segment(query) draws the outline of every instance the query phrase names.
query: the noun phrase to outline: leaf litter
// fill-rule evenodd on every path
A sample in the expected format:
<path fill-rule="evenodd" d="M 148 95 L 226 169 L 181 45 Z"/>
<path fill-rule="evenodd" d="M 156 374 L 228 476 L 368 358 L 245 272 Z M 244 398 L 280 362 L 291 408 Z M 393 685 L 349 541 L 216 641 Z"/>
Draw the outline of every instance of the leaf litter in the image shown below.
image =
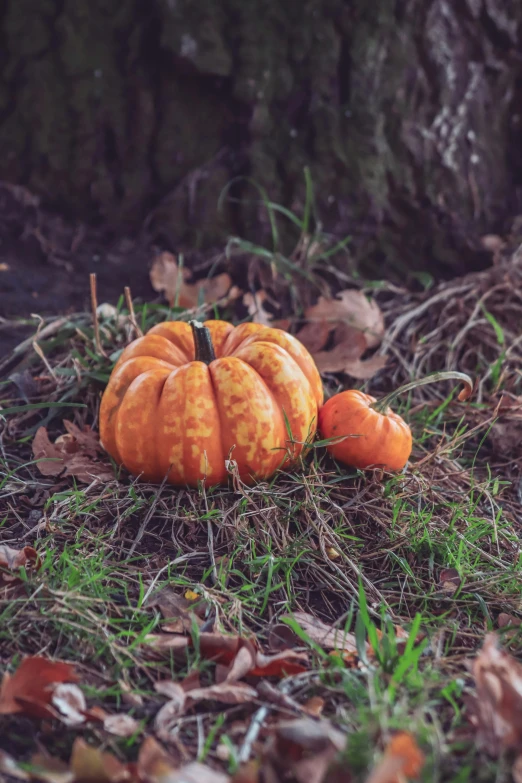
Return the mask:
<path fill-rule="evenodd" d="M 437 369 L 446 359 L 447 351 L 441 355 L 442 346 L 453 345 L 453 340 L 455 333 L 455 322 L 460 330 L 467 325 L 470 314 L 473 310 L 476 300 L 469 300 L 475 283 L 464 281 L 463 285 L 467 287 L 463 295 L 451 299 L 446 292 L 437 290 L 433 296 L 443 295 L 448 299 L 447 303 L 439 298 L 432 306 L 430 303 L 431 291 L 424 299 L 411 296 L 410 302 L 411 306 L 409 310 L 404 310 L 404 302 L 398 302 L 398 298 L 387 300 L 383 305 L 387 314 L 387 320 L 390 325 L 388 334 L 396 334 L 394 349 L 398 350 L 405 361 L 398 363 L 393 370 L 384 377 L 384 385 L 388 382 L 393 372 L 395 372 L 394 380 L 402 374 L 413 375 L 420 371 L 421 365 L 425 369 Z M 327 464 L 324 474 L 328 480 L 333 478 L 331 486 L 333 490 L 332 497 L 338 502 L 342 502 L 342 509 L 339 514 L 345 514 L 347 518 L 347 524 L 351 526 L 351 519 L 357 519 L 357 534 L 361 548 L 361 562 L 357 561 L 358 567 L 373 578 L 377 586 L 381 577 L 384 573 L 383 568 L 383 563 L 389 563 L 390 552 L 397 553 L 397 557 L 405 557 L 405 562 L 412 568 L 416 562 L 409 559 L 412 553 L 408 546 L 408 542 L 396 537 L 400 535 L 407 539 L 409 528 L 408 524 L 401 524 L 400 529 L 394 529 L 395 537 L 391 548 L 387 534 L 391 522 L 386 496 L 382 491 L 382 487 L 377 486 L 375 481 L 360 477 L 355 482 L 342 481 L 340 476 L 332 472 Z M 459 502 L 459 494 L 468 492 L 466 481 L 469 472 L 463 468 L 464 463 L 460 464 L 448 458 L 443 452 L 436 460 L 432 462 L 428 472 L 420 468 L 414 474 L 408 474 L 399 479 L 402 496 L 408 503 L 414 499 L 415 509 L 423 507 L 417 505 L 416 501 L 421 496 L 422 502 L 432 504 L 434 508 L 439 508 L 438 513 L 434 515 L 434 524 L 430 526 L 430 533 L 435 533 L 437 527 L 447 525 L 449 519 L 440 509 L 444 508 L 446 504 Z M 510 737 L 510 731 L 504 732 L 498 728 L 509 722 L 505 717 L 506 710 L 502 709 L 503 720 L 492 721 L 485 718 L 477 717 L 475 727 L 477 734 L 477 740 L 482 750 L 487 747 L 487 739 L 484 743 L 482 735 L 497 737 L 492 746 L 496 754 L 496 748 L 499 747 L 502 754 L 505 743 L 509 753 L 514 754 L 516 759 L 512 774 L 517 775 L 520 764 L 520 757 L 517 742 L 506 741 L 503 737 Z M 270 703 L 276 703 L 276 697 L 263 688 L 265 681 L 261 679 L 250 679 L 250 674 L 246 673 L 244 677 L 248 686 L 254 688 L 257 693 L 257 698 L 251 704 L 247 703 L 243 705 L 225 705 L 228 714 L 229 707 L 231 716 L 237 714 L 236 707 L 240 708 L 240 717 L 237 721 L 240 725 L 238 729 L 235 724 L 227 720 L 226 730 L 232 738 L 245 732 L 245 720 L 247 727 L 250 713 L 257 709 L 260 702 L 266 701 Z M 492 544 L 486 535 L 475 541 L 477 548 L 477 557 L 481 558 L 485 557 L 502 563 L 502 567 L 509 568 L 516 559 L 518 550 L 515 544 L 506 543 L 507 539 L 501 538 L 507 529 L 509 535 L 514 531 L 515 527 L 504 526 L 499 528 L 499 536 Z M 324 613 L 330 616 L 338 616 L 344 612 L 345 605 L 336 613 L 334 609 L 339 599 L 345 600 L 349 598 L 350 588 L 345 588 L 340 581 L 346 576 L 353 580 L 353 575 L 341 562 L 336 570 L 329 566 L 328 581 L 332 579 L 332 585 L 321 583 L 321 589 L 325 594 L 327 601 L 334 601 L 330 606 L 330 611 Z M 454 584 L 457 580 L 455 575 L 449 574 L 441 574 L 440 568 L 445 564 L 436 559 L 434 566 L 429 569 L 420 562 L 416 564 L 425 579 L 423 583 L 427 588 L 427 593 L 430 589 L 445 592 L 446 596 L 452 591 L 450 584 Z M 149 661 L 147 652 L 144 652 L 143 647 L 139 650 L 137 645 L 131 652 L 137 657 L 138 663 L 136 670 L 140 666 L 152 664 L 148 671 L 149 677 L 153 667 L 158 666 L 161 671 L 161 676 L 165 677 L 169 675 L 169 667 L 174 671 L 170 673 L 171 677 L 178 674 L 178 652 L 171 656 L 163 654 Z M 519 610 L 518 604 L 513 599 L 511 595 L 502 595 L 501 599 L 496 595 L 495 591 L 490 589 L 489 583 L 487 579 L 479 590 L 493 618 L 500 608 L 513 613 Z M 250 662 L 250 656 L 244 653 L 238 656 L 238 649 L 244 648 L 231 645 L 233 657 L 229 657 L 230 650 L 227 642 L 227 653 L 228 661 L 220 664 L 216 663 L 216 675 L 219 668 L 224 668 L 218 681 L 217 675 L 215 684 L 220 684 L 224 681 L 231 670 L 235 672 L 233 676 L 242 671 Z M 474 366 L 480 358 L 473 351 L 473 345 L 478 345 L 480 341 L 477 336 L 475 327 L 469 331 L 473 334 L 473 340 L 456 340 L 457 345 L 456 352 L 448 358 L 448 363 L 467 362 Z M 261 505 L 262 514 L 266 515 L 266 525 L 259 525 L 260 537 L 265 534 L 269 535 L 274 547 L 288 546 L 288 531 L 285 531 L 285 535 L 280 534 L 280 525 L 278 520 L 273 516 Z M 456 607 L 453 617 L 457 629 L 455 636 L 457 643 L 451 645 L 452 650 L 459 645 L 465 645 L 467 655 L 469 649 L 480 635 L 482 631 L 481 620 L 471 628 L 466 624 L 463 635 L 459 637 L 459 629 L 462 630 L 462 622 L 456 618 Z M 486 692 L 491 691 L 489 698 L 494 705 L 506 703 L 510 703 L 502 695 L 498 701 L 498 693 L 516 691 L 516 688 L 506 689 L 502 683 L 502 678 L 500 678 L 501 688 L 498 684 L 499 676 L 497 671 L 493 671 L 493 677 L 490 672 L 486 671 L 482 678 L 487 685 Z M 196 526 L 192 523 L 195 515 L 209 513 L 209 508 L 203 508 L 203 500 L 194 494 L 190 494 L 190 501 L 193 505 L 194 516 L 190 516 L 191 512 L 186 517 L 191 521 L 184 526 L 179 524 L 180 531 L 173 525 L 172 535 L 175 539 L 176 547 L 179 535 L 179 541 L 184 543 L 185 528 L 190 528 L 192 532 Z M 209 728 L 209 723 L 213 718 L 204 717 L 203 709 L 215 718 L 216 712 L 221 706 L 216 702 L 216 709 L 212 712 L 212 702 L 205 702 L 203 699 L 200 703 L 203 707 L 197 704 L 192 708 L 192 714 L 188 716 L 187 725 L 190 730 L 196 725 L 194 721 L 203 721 L 204 729 Z M 270 721 L 261 727 L 260 738 L 253 746 L 256 757 L 254 764 L 258 770 L 263 762 L 260 755 L 264 744 L 275 729 L 274 723 Z M 173 624 L 176 629 L 177 637 L 175 643 L 178 644 L 183 639 L 180 648 L 180 652 L 186 653 L 187 648 L 190 652 L 190 661 L 195 656 L 195 649 L 192 645 L 192 640 L 187 639 L 188 628 L 182 623 L 174 624 L 182 618 L 178 617 Z M 513 488 L 508 491 L 515 496 L 515 505 L 511 499 L 511 494 L 508 494 L 508 501 L 503 503 L 504 512 L 509 520 L 511 515 L 517 520 L 518 507 L 516 503 L 517 483 L 516 472 L 511 476 L 508 471 L 503 470 L 501 474 L 502 479 L 515 476 Z M 413 401 L 414 405 L 426 404 L 439 405 L 444 399 L 444 392 L 433 391 L 433 395 L 423 391 L 416 394 Z M 518 366 L 514 359 L 508 366 L 506 381 L 509 387 L 508 392 L 517 397 L 517 379 L 520 375 Z M 489 389 L 488 385 L 484 385 L 482 393 L 482 400 L 488 403 L 483 406 L 484 410 L 475 409 L 472 413 L 478 422 L 484 420 L 491 412 L 489 408 L 491 404 L 492 394 Z M 403 596 L 402 589 L 398 591 L 393 583 L 396 575 L 393 568 L 390 568 L 389 581 L 383 591 L 388 601 L 389 595 L 400 596 L 401 601 L 407 598 L 407 590 Z M 328 352 L 335 343 L 334 330 L 330 329 L 327 324 L 328 330 L 328 337 L 326 342 L 318 339 L 318 346 L 314 346 L 314 350 Z M 508 279 L 506 286 L 498 293 L 501 307 L 504 307 L 504 300 L 513 306 L 513 301 L 508 299 L 516 288 Z M 146 730 L 152 731 L 153 718 L 157 704 L 151 705 L 148 701 L 149 696 L 145 696 L 145 723 L 149 722 Z M 218 493 L 217 495 L 207 499 L 210 509 L 218 511 L 229 508 Z M 320 477 L 314 474 L 314 502 L 320 505 L 321 501 L 321 484 Z M 299 690 L 292 690 L 293 696 L 288 697 L 298 704 L 303 700 L 303 706 L 307 703 L 309 694 Z M 444 340 L 437 338 L 438 342 L 434 347 L 434 341 L 429 338 L 424 345 L 422 338 L 438 328 L 444 336 Z M 261 497 L 245 489 L 244 498 L 246 503 L 255 504 L 262 503 Z M 126 528 L 121 534 L 122 546 L 125 546 L 128 535 L 133 533 L 132 519 L 129 521 L 125 520 Z M 329 715 L 335 702 L 330 692 L 326 689 L 321 692 L 325 695 L 327 704 L 325 712 Z M 334 760 L 328 771 L 329 775 L 328 782 L 335 780 L 337 782 L 337 777 L 330 777 L 339 771 L 339 763 Z M 332 521 L 332 527 L 335 520 L 339 521 L 343 518 L 335 515 L 333 502 L 332 505 L 321 508 L 321 512 L 331 513 Z M 444 323 L 438 323 L 439 316 L 436 311 L 440 306 L 440 301 L 444 302 Z M 123 764 L 123 773 L 128 778 L 134 774 L 132 765 Z M 230 530 L 230 525 L 228 521 L 223 527 L 221 543 L 225 540 Z M 466 526 L 455 523 L 455 529 L 464 536 L 468 536 Z M 379 589 L 377 588 L 372 596 L 373 608 L 378 607 Z M 369 530 L 374 531 L 379 530 L 379 535 L 385 539 L 376 545 L 376 539 Z M 482 345 L 489 358 L 492 343 L 484 341 Z M 417 306 L 423 306 L 424 310 L 417 316 L 409 318 Z M 481 514 L 489 522 L 488 512 L 477 506 L 477 515 Z M 179 771 L 182 767 L 180 760 L 176 757 L 173 761 L 174 768 Z M 32 469 L 22 474 L 34 480 L 36 471 Z M 478 705 L 476 716 L 482 716 L 486 711 L 485 707 Z M 306 607 L 311 606 L 310 598 L 301 598 L 302 606 Z M 163 631 L 168 630 L 168 615 L 164 615 L 164 625 L 160 625 Z M 515 633 L 517 629 L 513 628 L 501 636 L 505 639 L 513 638 L 507 634 Z M 31 634 L 30 644 L 34 644 L 33 650 L 40 640 L 37 635 L 35 639 Z M 505 328 L 508 342 L 512 339 L 508 333 L 509 323 L 503 322 L 503 328 Z M 374 748 L 380 745 L 379 735 L 372 737 Z M 481 728 L 482 724 L 489 725 L 491 721 L 494 725 L 494 731 Z M 495 489 L 491 495 L 494 505 L 498 503 L 498 497 Z M 185 496 L 180 493 L 180 508 L 184 510 Z M 22 551 L 23 541 L 21 537 L 15 542 L 20 549 L 14 551 Z M 325 562 L 312 556 L 313 564 L 319 561 L 321 567 L 325 566 Z M 284 600 L 284 591 L 280 590 L 276 592 L 278 599 Z M 416 483 L 415 493 L 411 493 L 409 487 L 412 481 Z M 175 742 L 169 742 L 168 752 L 171 753 L 175 747 Z M 162 537 L 162 546 L 167 547 L 168 535 Z M 294 637 L 287 637 L 287 647 L 292 646 Z M 101 725 L 96 728 L 96 738 L 91 738 L 93 742 L 97 741 Z M 55 508 L 60 513 L 60 507 L 57 501 L 54 505 L 52 513 L 56 513 Z M 192 545 L 197 538 L 195 533 L 192 540 L 187 534 L 187 540 Z M 242 633 L 245 627 L 243 624 L 244 616 L 241 620 L 242 636 L 248 637 L 248 633 Z M 345 769 L 345 778 L 339 778 L 344 781 L 348 779 L 351 773 Z M 283 477 L 281 487 L 286 490 L 288 485 Z M 56 538 L 59 546 L 62 533 L 60 529 Z M 279 649 L 268 645 L 268 652 L 271 653 Z M 11 515 L 8 522 L 13 522 L 13 526 L 16 526 L 16 519 Z M 212 755 L 215 751 L 211 751 L 211 763 L 216 763 L 216 757 Z M 419 451 L 425 451 L 425 444 L 418 444 Z M 451 324 L 451 334 L 447 333 L 446 324 Z M 359 502 L 358 498 L 361 493 L 365 496 L 363 502 Z M 202 619 L 194 610 L 191 617 Z M 147 566 L 149 566 L 151 555 L 147 552 Z M 354 328 L 352 324 L 343 322 L 343 326 Z M 513 453 L 516 458 L 516 443 L 513 443 Z M 104 750 L 93 748 L 99 754 L 106 751 L 104 747 Z M 131 488 L 139 495 L 139 486 Z M 291 709 L 292 701 L 286 703 L 286 708 Z M 168 637 L 167 633 L 157 634 L 162 638 Z M 458 666 L 458 659 L 456 664 L 450 661 L 449 666 Z M 194 744 L 189 750 L 196 757 L 194 750 Z M 235 543 L 237 535 L 237 530 L 233 529 Z M 145 491 L 145 499 L 148 500 L 148 487 Z M 377 345 L 367 350 L 372 351 L 380 346 Z M 439 581 L 439 576 L 450 577 Z M 488 300 L 488 309 L 491 309 L 491 300 Z M 196 583 L 200 577 L 199 572 L 195 578 Z M 204 674 L 207 670 L 205 664 L 202 668 Z M 395 775 L 392 767 L 387 771 Z M 474 715 L 470 708 L 467 715 Z M 511 730 L 511 734 L 517 736 L 516 731 Z M 357 329 L 356 331 L 364 333 L 364 329 Z M 437 543 L 441 542 L 442 538 L 438 536 Z M 486 498 L 490 490 L 486 487 Z M 95 529 L 95 524 L 93 520 L 91 528 Z M 481 480 L 482 474 L 478 473 L 478 479 Z M 500 614 L 497 621 L 501 626 Z M 318 705 L 319 712 L 321 716 L 321 705 Z M 494 313 L 501 312 L 498 307 Z M 124 508 L 125 501 L 120 499 Z M 151 568 L 156 566 L 155 559 Z M 386 336 L 386 345 L 390 342 Z M 124 486 L 124 491 L 127 492 L 128 487 Z M 172 518 L 172 511 L 169 507 L 169 512 Z M 19 427 L 17 434 L 22 434 Z M 258 548 L 263 551 L 261 543 Z M 468 616 L 468 611 L 466 611 L 466 623 Z M 14 545 L 15 538 L 10 541 Z M 174 558 L 176 550 L 171 554 Z M 516 623 L 509 622 L 513 627 Z M 87 500 L 92 500 L 92 494 Z M 33 503 L 33 497 L 28 498 Z M 311 672 L 311 666 L 306 673 Z M 192 614 L 189 608 L 188 615 Z M 505 270 L 501 273 L 507 275 Z M 118 521 L 120 512 L 118 508 Z M 152 550 L 157 555 L 156 549 Z M 480 565 L 484 564 L 483 558 Z M 5 758 L 0 763 L 4 764 Z M 400 313 L 396 308 L 400 307 Z M 447 317 L 448 311 L 451 317 Z M 403 320 L 407 317 L 411 320 Z M 368 354 L 362 354 L 365 358 Z M 8 446 L 12 442 L 8 440 Z M 475 482 L 475 474 L 472 478 Z M 349 535 L 353 535 L 352 529 Z M 465 569 L 462 573 L 468 573 Z M 492 671 L 495 667 L 489 667 Z M 253 776 L 251 780 L 257 780 Z M 60 497 L 59 503 L 63 502 Z M 353 706 L 351 700 L 349 705 Z M 473 302 L 470 308 L 470 301 Z M 379 378 L 379 385 L 382 379 Z M 467 451 L 466 456 L 471 452 Z M 63 476 L 64 472 L 58 475 Z M 46 641 L 51 637 L 47 636 Z M 234 656 L 234 649 L 237 660 Z M 489 290 L 486 285 L 485 290 Z M 449 421 L 451 427 L 451 417 Z M 469 423 L 469 418 L 465 421 Z M 296 520 L 297 525 L 300 520 Z M 11 531 L 7 534 L 11 536 Z M 247 617 L 248 612 L 244 612 Z M 199 624 L 196 619 L 195 624 Z M 512 666 L 508 666 L 509 671 Z M 184 693 L 187 688 L 183 688 Z M 450 754 L 445 754 L 447 758 Z M 347 511 L 348 507 L 352 510 Z M 323 469 L 324 465 L 319 467 Z M 352 503 L 353 499 L 357 501 Z M 452 753 L 452 762 L 454 757 Z M 336 715 L 333 720 L 337 719 Z M 507 713 L 509 717 L 509 709 Z M 237 735 L 233 733 L 237 731 Z M 446 422 L 445 418 L 444 427 Z"/>
<path fill-rule="evenodd" d="M 358 379 L 367 380 L 386 365 L 387 357 L 377 354 L 365 359 L 362 358 L 369 349 L 377 348 L 381 342 L 385 331 L 383 314 L 375 301 L 367 298 L 363 292 L 355 289 L 342 290 L 335 298 L 320 297 L 318 303 L 308 308 L 304 314 L 307 322 L 297 333 L 297 337 L 311 352 L 318 368 L 323 373 L 344 373 Z M 327 346 L 331 339 L 332 345 Z"/>
<path fill-rule="evenodd" d="M 111 468 L 105 463 L 99 461 L 99 456 L 105 453 L 99 441 L 98 434 L 89 428 L 82 430 L 72 422 L 64 420 L 64 426 L 68 432 L 59 436 L 53 444 L 50 440 L 46 427 L 39 427 L 34 437 L 32 444 L 33 455 L 40 473 L 47 477 L 72 476 L 84 483 L 90 484 L 95 480 L 106 482 L 114 480 L 114 474 Z"/>
<path fill-rule="evenodd" d="M 164 293 L 169 305 L 187 308 L 196 308 L 202 304 L 235 299 L 240 295 L 239 289 L 232 285 L 230 274 L 222 273 L 214 277 L 193 283 L 189 282 L 191 278 L 191 272 L 185 267 L 180 268 L 175 256 L 168 252 L 162 252 L 154 260 L 150 272 L 151 284 L 155 291 Z"/>

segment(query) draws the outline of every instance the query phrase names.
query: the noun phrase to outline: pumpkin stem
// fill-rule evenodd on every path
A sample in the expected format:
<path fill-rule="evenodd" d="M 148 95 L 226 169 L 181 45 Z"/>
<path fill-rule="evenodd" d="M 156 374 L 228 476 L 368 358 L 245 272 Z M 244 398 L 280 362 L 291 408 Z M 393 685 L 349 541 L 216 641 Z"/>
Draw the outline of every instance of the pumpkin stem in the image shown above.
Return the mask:
<path fill-rule="evenodd" d="M 470 377 L 466 374 L 455 371 L 445 371 L 432 374 L 421 379 L 406 384 L 373 403 L 370 407 L 380 413 L 385 414 L 388 408 L 395 400 L 400 395 L 417 387 L 430 384 L 436 382 L 453 379 L 461 381 L 465 386 L 458 395 L 458 401 L 466 401 L 471 395 L 473 388 L 473 383 Z"/>
<path fill-rule="evenodd" d="M 214 348 L 212 342 L 210 330 L 202 323 L 192 319 L 189 323 L 192 329 L 195 348 L 195 361 L 200 361 L 208 365 L 216 359 Z"/>

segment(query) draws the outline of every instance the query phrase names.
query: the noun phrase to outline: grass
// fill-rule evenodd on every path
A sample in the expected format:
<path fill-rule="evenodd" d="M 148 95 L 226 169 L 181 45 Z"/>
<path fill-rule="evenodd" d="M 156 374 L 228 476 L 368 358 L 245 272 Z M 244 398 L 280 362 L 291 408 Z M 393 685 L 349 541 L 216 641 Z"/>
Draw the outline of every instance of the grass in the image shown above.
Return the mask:
<path fill-rule="evenodd" d="M 88 703 L 134 714 L 150 733 L 156 713 L 164 701 L 152 687 L 159 678 L 181 679 L 196 668 L 205 682 L 213 682 L 214 666 L 199 656 L 197 627 L 191 629 L 194 645 L 185 660 L 146 645 L 147 635 L 160 631 L 163 620 L 148 598 L 165 587 L 199 593 L 219 630 L 255 635 L 266 649 L 271 627 L 285 613 L 308 612 L 356 635 L 360 665 L 333 657 L 293 623 L 301 645 L 311 653 L 311 670 L 289 679 L 287 693 L 301 703 L 316 695 L 324 700 L 324 715 L 349 734 L 346 757 L 356 779 L 363 781 L 392 729 L 413 729 L 429 759 L 422 780 L 460 783 L 501 779 L 502 765 L 478 753 L 462 698 L 473 687 L 465 664 L 503 611 L 520 617 L 520 552 L 514 458 L 494 453 L 490 437 L 499 392 L 518 393 L 520 364 L 502 314 L 490 297 L 480 328 L 490 330 L 480 344 L 468 334 L 451 345 L 458 368 L 478 374 L 502 358 L 478 400 L 464 408 L 439 389 L 418 390 L 399 403 L 414 428 L 416 443 L 411 466 L 401 475 L 381 476 L 343 469 L 316 447 L 299 467 L 252 488 L 221 487 L 202 492 L 147 485 L 122 473 L 104 485 L 41 477 L 32 459 L 30 445 L 38 426 L 45 425 L 53 437 L 63 432 L 62 418 L 95 425 L 101 391 L 120 352 L 131 336 L 121 300 L 114 315 L 100 323 L 106 357 L 95 354 L 93 329 L 87 316 L 78 313 L 38 342 L 45 361 L 35 352 L 21 351 L 16 358 L 39 380 L 38 392 L 25 404 L 18 384 L 0 386 L 3 426 L 0 472 L 0 542 L 15 547 L 34 544 L 42 560 L 41 569 L 21 573 L 21 588 L 0 594 L 0 669 L 14 670 L 23 655 L 39 653 L 76 662 Z M 175 740 L 187 755 L 234 772 L 256 705 L 206 706 L 179 718 Z M 22 717 L 0 716 L 0 746 L 21 760 L 34 750 L 34 724 Z M 395 337 L 394 347 L 403 357 L 394 373 L 382 373 L 369 388 L 379 394 L 419 371 L 419 354 L 408 349 L 412 322 Z M 417 334 L 432 334 L 421 364 L 426 372 L 437 363 L 445 340 L 443 321 L 436 328 L 428 308 L 414 324 Z M 84 735 L 123 758 L 136 757 L 139 738 L 118 739 L 93 728 Z M 136 313 L 143 331 L 166 318 L 188 318 L 185 312 L 156 305 L 136 305 Z M 43 742 L 52 754 L 67 758 L 76 732 L 52 725 Z M 391 331 L 411 299 L 384 301 Z M 440 571 L 449 567 L 457 570 L 461 582 L 452 594 L 440 583 Z M 260 735 L 262 741 L 280 713 L 272 706 Z M 464 323 L 482 294 L 471 286 Z M 511 652 L 522 653 L 520 633 L 508 639 Z M 375 655 L 367 657 L 366 642 L 371 642 Z"/>

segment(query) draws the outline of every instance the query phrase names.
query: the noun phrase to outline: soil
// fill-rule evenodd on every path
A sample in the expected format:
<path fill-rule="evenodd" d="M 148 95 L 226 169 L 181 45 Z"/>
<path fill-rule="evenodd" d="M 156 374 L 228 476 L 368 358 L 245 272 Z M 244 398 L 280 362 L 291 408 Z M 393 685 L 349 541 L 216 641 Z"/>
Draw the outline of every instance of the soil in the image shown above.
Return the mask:
<path fill-rule="evenodd" d="M 41 316 L 72 313 L 90 307 L 89 273 L 97 273 L 99 302 L 117 303 L 125 285 L 130 285 L 133 295 L 151 298 L 154 294 L 149 281 L 148 267 L 153 251 L 149 242 L 140 238 L 114 236 L 106 227 L 92 228 L 80 223 L 69 223 L 57 215 L 40 208 L 37 198 L 24 189 L 2 183 L 0 187 L 0 320 L 0 355 L 4 355 L 34 330 L 36 321 L 26 322 L 33 313 Z"/>

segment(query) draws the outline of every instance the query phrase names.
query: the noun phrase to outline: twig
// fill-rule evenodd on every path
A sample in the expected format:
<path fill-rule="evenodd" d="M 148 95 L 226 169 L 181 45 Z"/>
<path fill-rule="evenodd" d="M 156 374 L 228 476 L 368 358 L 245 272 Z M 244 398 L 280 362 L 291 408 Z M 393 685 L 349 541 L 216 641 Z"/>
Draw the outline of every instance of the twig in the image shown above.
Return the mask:
<path fill-rule="evenodd" d="M 125 298 L 127 306 L 129 313 L 129 319 L 138 337 L 142 337 L 143 333 L 140 327 L 137 322 L 135 315 L 130 287 L 125 286 L 124 291 Z"/>
<path fill-rule="evenodd" d="M 58 384 L 58 379 L 53 369 L 49 363 L 42 350 L 38 343 L 34 340 L 32 344 L 33 348 L 39 357 L 42 361 L 56 384 Z"/>
<path fill-rule="evenodd" d="M 255 714 L 250 725 L 238 754 L 238 761 L 245 764 L 249 759 L 252 751 L 252 747 L 257 738 L 261 728 L 266 718 L 271 710 L 277 709 L 277 703 L 261 706 Z M 297 682 L 304 680 L 308 680 L 317 676 L 315 672 L 304 672 L 302 675 L 298 674 L 292 677 L 286 679 L 276 688 L 283 696 L 287 696 Z"/>
<path fill-rule="evenodd" d="M 271 709 L 272 705 L 268 706 L 264 705 L 255 714 L 250 725 L 238 755 L 238 759 L 239 763 L 245 763 L 249 760 L 251 753 L 253 744 L 256 740 L 263 724 Z"/>
<path fill-rule="evenodd" d="M 90 273 L 90 285 L 91 303 L 93 322 L 96 352 L 106 358 L 106 354 L 103 349 L 101 344 L 97 309 L 98 305 L 97 298 L 97 284 L 96 273 Z"/>

